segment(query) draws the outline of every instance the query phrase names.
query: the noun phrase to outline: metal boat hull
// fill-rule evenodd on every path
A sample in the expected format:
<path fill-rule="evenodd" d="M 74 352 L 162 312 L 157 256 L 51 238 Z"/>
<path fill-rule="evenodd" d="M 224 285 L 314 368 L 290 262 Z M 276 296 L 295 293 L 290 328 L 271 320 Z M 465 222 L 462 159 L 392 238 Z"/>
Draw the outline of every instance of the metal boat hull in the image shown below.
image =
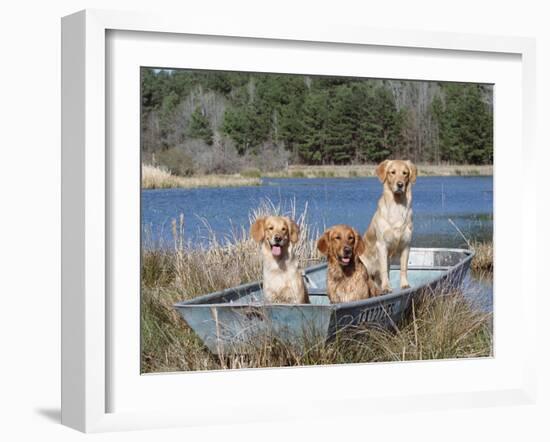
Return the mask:
<path fill-rule="evenodd" d="M 322 264 L 305 269 L 304 277 L 312 304 L 268 304 L 264 302 L 261 282 L 250 283 L 181 302 L 174 305 L 182 317 L 211 351 L 216 354 L 246 353 L 275 339 L 288 345 L 304 348 L 334 337 L 337 331 L 347 327 L 368 324 L 386 325 L 399 322 L 409 310 L 412 300 L 424 293 L 436 293 L 439 287 L 460 287 L 469 268 L 474 252 L 462 249 L 441 249 L 411 248 L 408 275 L 411 288 L 372 298 L 348 303 L 330 304 L 326 291 L 326 280 L 327 264 Z M 391 266 L 390 279 L 393 287 L 399 287 L 399 267 Z"/>

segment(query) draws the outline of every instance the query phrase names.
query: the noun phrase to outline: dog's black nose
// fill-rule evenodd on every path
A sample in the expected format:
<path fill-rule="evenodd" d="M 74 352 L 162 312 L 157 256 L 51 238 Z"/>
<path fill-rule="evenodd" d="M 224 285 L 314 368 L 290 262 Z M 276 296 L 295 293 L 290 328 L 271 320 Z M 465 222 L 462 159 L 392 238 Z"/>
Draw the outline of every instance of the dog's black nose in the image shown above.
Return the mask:
<path fill-rule="evenodd" d="M 403 189 L 404 184 L 403 182 L 397 182 L 397 187 L 401 189 L 402 187 Z"/>
<path fill-rule="evenodd" d="M 350 254 L 352 251 L 352 247 L 348 246 L 345 246 L 343 249 L 344 253 L 346 254 Z"/>
<path fill-rule="evenodd" d="M 280 242 L 282 241 L 282 237 L 279 235 L 275 235 L 274 238 L 275 242 Z"/>

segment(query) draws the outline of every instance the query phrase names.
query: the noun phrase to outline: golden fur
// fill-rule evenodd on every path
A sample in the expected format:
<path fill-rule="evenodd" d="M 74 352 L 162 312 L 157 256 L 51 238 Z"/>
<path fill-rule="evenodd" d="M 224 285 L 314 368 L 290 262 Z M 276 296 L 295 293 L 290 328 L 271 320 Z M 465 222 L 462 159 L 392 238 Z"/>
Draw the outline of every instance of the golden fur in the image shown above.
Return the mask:
<path fill-rule="evenodd" d="M 325 231 L 318 241 L 317 246 L 318 250 L 327 257 L 328 262 L 327 281 L 328 296 L 331 303 L 350 302 L 368 298 L 379 294 L 368 273 L 367 269 L 358 257 L 365 252 L 365 245 L 359 233 L 352 227 L 345 225 L 336 225 Z"/>
<path fill-rule="evenodd" d="M 400 160 L 386 160 L 378 165 L 376 172 L 383 185 L 383 192 L 378 202 L 378 207 L 364 236 L 366 250 L 361 258 L 379 288 L 384 292 L 391 292 L 392 288 L 389 280 L 390 257 L 400 255 L 400 288 L 406 288 L 410 287 L 407 277 L 408 261 L 413 228 L 412 211 L 412 185 L 416 182 L 417 169 L 413 162 Z"/>
<path fill-rule="evenodd" d="M 294 247 L 298 241 L 299 235 L 299 227 L 295 222 L 287 217 L 275 216 L 270 216 L 257 219 L 250 229 L 250 234 L 255 241 L 260 243 L 263 267 L 263 289 L 267 303 L 287 303 L 298 304 L 309 303 L 309 297 L 298 264 L 298 260 L 294 253 Z"/>

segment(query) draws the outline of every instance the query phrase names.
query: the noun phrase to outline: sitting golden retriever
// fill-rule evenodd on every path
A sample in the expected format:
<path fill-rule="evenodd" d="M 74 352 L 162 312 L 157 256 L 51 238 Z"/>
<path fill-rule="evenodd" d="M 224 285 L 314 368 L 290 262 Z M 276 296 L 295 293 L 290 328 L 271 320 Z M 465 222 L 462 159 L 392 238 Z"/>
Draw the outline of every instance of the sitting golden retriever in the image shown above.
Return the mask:
<path fill-rule="evenodd" d="M 412 211 L 412 185 L 416 182 L 417 169 L 413 162 L 400 160 L 385 160 L 377 166 L 376 173 L 383 185 L 383 193 L 378 202 L 378 207 L 364 236 L 366 251 L 361 258 L 379 288 L 385 293 L 393 291 L 389 280 L 390 260 L 392 256 L 400 255 L 400 288 L 406 288 L 410 287 L 407 277 L 408 261 L 413 228 Z"/>
<path fill-rule="evenodd" d="M 277 216 L 269 216 L 257 219 L 251 227 L 250 232 L 253 239 L 260 243 L 263 266 L 263 289 L 267 303 L 309 303 L 309 297 L 298 264 L 298 260 L 294 253 L 294 247 L 299 237 L 299 228 L 297 224 L 287 217 Z"/>
<path fill-rule="evenodd" d="M 317 243 L 318 250 L 328 258 L 327 282 L 328 297 L 331 303 L 351 302 L 375 296 L 380 293 L 369 276 L 367 269 L 358 257 L 365 252 L 365 245 L 359 233 L 352 227 L 345 225 L 335 225 L 324 232 Z"/>

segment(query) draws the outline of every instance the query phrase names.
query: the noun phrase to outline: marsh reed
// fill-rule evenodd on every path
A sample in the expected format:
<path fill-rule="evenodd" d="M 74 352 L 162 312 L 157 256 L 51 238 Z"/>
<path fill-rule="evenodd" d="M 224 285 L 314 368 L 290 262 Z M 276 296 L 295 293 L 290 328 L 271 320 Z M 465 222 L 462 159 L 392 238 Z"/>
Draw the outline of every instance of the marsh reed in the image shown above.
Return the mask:
<path fill-rule="evenodd" d="M 261 179 L 257 177 L 243 176 L 239 174 L 227 175 L 221 175 L 213 174 L 184 177 L 172 174 L 171 172 L 161 167 L 143 164 L 142 167 L 142 189 L 180 188 L 219 187 L 256 186 L 261 184 Z"/>

